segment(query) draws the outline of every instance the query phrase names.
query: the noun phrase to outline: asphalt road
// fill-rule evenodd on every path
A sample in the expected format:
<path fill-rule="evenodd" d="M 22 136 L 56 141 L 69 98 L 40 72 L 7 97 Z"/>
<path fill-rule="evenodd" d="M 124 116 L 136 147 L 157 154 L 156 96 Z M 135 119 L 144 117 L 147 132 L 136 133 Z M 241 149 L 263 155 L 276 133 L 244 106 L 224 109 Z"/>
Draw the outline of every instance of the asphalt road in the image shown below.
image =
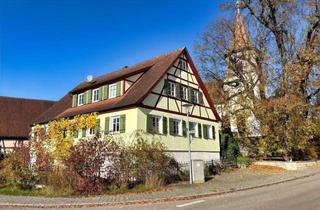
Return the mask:
<path fill-rule="evenodd" d="M 79 210 L 87 209 L 92 210 L 109 210 L 113 209 L 132 210 L 169 210 L 174 209 L 189 210 L 193 209 L 202 210 L 223 210 L 227 209 L 248 210 L 320 210 L 320 174 L 314 176 L 271 186 L 239 192 L 209 197 L 201 199 L 187 201 L 171 202 L 159 204 L 125 206 L 111 207 L 87 208 L 79 208 Z M 20 208 L 10 208 L 10 210 L 17 209 L 22 209 Z"/>

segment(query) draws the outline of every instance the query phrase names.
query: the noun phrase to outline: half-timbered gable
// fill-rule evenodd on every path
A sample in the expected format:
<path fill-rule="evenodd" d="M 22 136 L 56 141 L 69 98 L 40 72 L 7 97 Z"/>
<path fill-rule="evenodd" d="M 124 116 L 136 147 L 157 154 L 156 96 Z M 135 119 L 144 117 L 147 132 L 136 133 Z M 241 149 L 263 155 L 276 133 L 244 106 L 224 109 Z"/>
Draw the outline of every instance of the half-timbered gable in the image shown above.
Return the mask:
<path fill-rule="evenodd" d="M 199 83 L 199 76 L 195 74 L 196 69 L 193 68 L 193 64 L 191 65 L 185 54 L 182 54 L 174 63 L 170 68 L 165 74 L 156 86 L 150 92 L 150 93 L 143 102 L 143 105 L 148 108 L 180 114 L 186 115 L 182 105 L 186 103 L 190 103 L 194 105 L 191 110 L 191 116 L 196 117 L 200 119 L 205 119 L 213 121 L 218 121 L 217 116 L 214 112 L 214 107 L 211 107 L 209 102 L 204 92 L 202 84 Z"/>

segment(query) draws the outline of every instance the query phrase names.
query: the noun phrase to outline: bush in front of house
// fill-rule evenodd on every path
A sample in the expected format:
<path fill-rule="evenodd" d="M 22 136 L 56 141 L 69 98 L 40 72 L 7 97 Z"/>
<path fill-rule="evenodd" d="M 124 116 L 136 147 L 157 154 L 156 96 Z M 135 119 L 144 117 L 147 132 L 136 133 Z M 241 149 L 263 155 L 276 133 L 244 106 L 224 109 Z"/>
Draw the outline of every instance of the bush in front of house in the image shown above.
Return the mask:
<path fill-rule="evenodd" d="M 243 168 L 244 168 L 250 165 L 253 161 L 253 159 L 251 159 L 251 158 L 240 155 L 236 157 L 238 158 L 236 159 L 238 167 Z"/>
<path fill-rule="evenodd" d="M 30 147 L 25 145 L 23 145 L 20 147 L 14 148 L 13 152 L 9 153 L 6 158 L 2 161 L 1 166 L 1 172 L 3 176 L 5 184 L 10 186 L 19 187 L 22 189 L 33 189 L 38 180 L 38 177 L 34 170 L 31 168 L 30 161 Z"/>
<path fill-rule="evenodd" d="M 110 175 L 109 164 L 113 162 L 117 155 L 118 145 L 114 141 L 100 140 L 96 137 L 94 137 L 88 140 L 83 139 L 78 143 L 71 148 L 71 154 L 66 163 L 70 171 L 75 171 L 77 180 L 74 184 L 74 189 L 77 193 L 84 194 L 95 194 L 104 192 L 107 188 L 105 182 L 111 182 L 115 177 Z"/>
<path fill-rule="evenodd" d="M 131 141 L 124 141 L 124 137 L 111 135 L 103 135 L 104 138 L 98 135 L 81 139 L 68 150 L 65 154 L 70 154 L 63 160 L 60 158 L 55 160 L 52 151 L 45 149 L 40 138 L 35 142 L 31 152 L 29 147 L 24 146 L 16 149 L 3 160 L 1 166 L 1 173 L 3 176 L 3 184 L 0 188 L 6 187 L 12 193 L 16 189 L 16 194 L 21 194 L 22 190 L 27 190 L 33 195 L 60 196 L 79 194 L 83 195 L 135 191 L 143 191 L 157 188 L 163 185 L 182 180 L 183 174 L 180 165 L 176 162 L 166 153 L 164 145 L 152 135 L 146 133 L 142 131 L 137 131 L 129 137 Z"/>

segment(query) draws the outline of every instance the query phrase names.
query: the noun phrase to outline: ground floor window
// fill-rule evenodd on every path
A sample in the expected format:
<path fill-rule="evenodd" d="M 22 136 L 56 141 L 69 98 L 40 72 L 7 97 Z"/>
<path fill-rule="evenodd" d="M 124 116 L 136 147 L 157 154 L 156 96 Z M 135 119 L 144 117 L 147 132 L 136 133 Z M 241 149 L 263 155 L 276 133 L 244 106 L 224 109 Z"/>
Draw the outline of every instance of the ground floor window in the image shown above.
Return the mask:
<path fill-rule="evenodd" d="M 215 139 L 215 134 L 216 136 L 215 131 L 215 127 L 212 125 L 204 125 L 203 128 L 204 138 L 207 139 Z"/>
<path fill-rule="evenodd" d="M 191 122 L 190 121 L 189 126 L 190 133 L 193 137 L 197 138 L 201 138 L 201 125 L 199 123 Z"/>
<path fill-rule="evenodd" d="M 183 135 L 182 120 L 175 119 L 171 119 L 170 117 L 170 134 L 176 136 L 181 136 Z"/>
<path fill-rule="evenodd" d="M 112 132 L 116 132 L 114 133 L 120 132 L 120 116 L 113 116 L 112 118 L 111 116 L 110 125 L 111 130 L 110 128 L 111 133 Z"/>

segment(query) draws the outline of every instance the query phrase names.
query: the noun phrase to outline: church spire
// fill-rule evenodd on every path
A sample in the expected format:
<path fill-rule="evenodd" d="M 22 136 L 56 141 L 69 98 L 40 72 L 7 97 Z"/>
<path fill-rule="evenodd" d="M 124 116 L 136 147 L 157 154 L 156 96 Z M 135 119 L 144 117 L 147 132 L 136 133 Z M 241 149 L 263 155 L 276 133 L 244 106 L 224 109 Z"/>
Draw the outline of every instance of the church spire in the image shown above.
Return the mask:
<path fill-rule="evenodd" d="M 237 10 L 236 18 L 235 19 L 233 39 L 233 49 L 235 50 L 250 47 L 251 44 L 249 34 L 247 28 L 245 24 L 244 19 L 241 13 L 242 3 L 242 1 L 238 0 L 237 0 L 236 4 Z"/>

